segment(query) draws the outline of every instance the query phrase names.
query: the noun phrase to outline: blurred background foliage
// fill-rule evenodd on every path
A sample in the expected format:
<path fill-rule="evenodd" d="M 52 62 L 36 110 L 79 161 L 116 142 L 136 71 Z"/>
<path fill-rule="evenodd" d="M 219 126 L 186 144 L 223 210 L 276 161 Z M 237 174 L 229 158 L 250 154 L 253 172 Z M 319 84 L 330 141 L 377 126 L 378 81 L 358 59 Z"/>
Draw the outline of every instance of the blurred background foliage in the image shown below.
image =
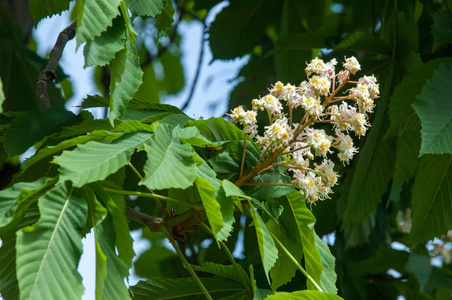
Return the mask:
<path fill-rule="evenodd" d="M 144 73 L 143 84 L 135 95 L 138 100 L 154 103 L 164 103 L 168 96 L 179 94 L 184 87 L 189 89 L 189 96 L 179 106 L 184 109 L 191 105 L 201 107 L 206 104 L 192 97 L 201 66 L 195 63 L 195 78 L 188 83 L 181 59 L 184 54 L 179 26 L 183 22 L 198 22 L 204 30 L 201 43 L 209 45 L 214 61 L 246 58 L 246 62 L 239 72 L 236 85 L 228 96 L 228 109 L 241 105 L 250 108 L 250 100 L 265 94 L 267 89 L 278 80 L 298 84 L 307 78 L 304 71 L 307 62 L 317 56 L 327 61 L 334 58 L 341 62 L 345 56 L 355 55 L 363 66 L 359 76 L 374 74 L 379 79 L 381 95 L 371 121 L 372 127 L 367 137 L 354 142 L 360 147 L 360 156 L 349 165 L 336 164 L 342 175 L 332 198 L 311 206 L 317 221 L 314 230 L 328 242 L 336 260 L 339 294 L 346 299 L 396 299 L 400 296 L 410 299 L 452 299 L 452 190 L 452 121 L 452 0 L 398 0 L 393 1 L 329 0 L 256 0 L 227 2 L 206 0 L 169 0 L 164 13 L 157 19 L 139 17 L 134 24 L 138 34 L 137 43 L 141 67 Z M 0 130 L 4 131 L 14 113 L 37 110 L 35 81 L 47 60 L 36 54 L 37 45 L 31 34 L 33 21 L 29 14 L 27 1 L 1 0 L 0 5 L 0 76 L 2 84 Z M 189 276 L 174 253 L 165 246 L 162 236 L 143 230 L 142 236 L 152 246 L 135 260 L 135 274 L 141 277 L 178 277 Z M 254 233 L 248 226 L 250 221 L 237 214 L 236 224 L 240 224 L 226 244 L 246 269 L 252 263 L 258 282 L 265 282 Z M 178 244 L 191 262 L 199 265 L 206 261 L 226 263 L 217 246 L 205 232 L 190 235 Z M 73 93 L 70 79 L 60 69 L 56 81 L 49 89 L 52 107 L 62 108 Z M 19 165 L 18 157 L 7 157 L 2 139 L 0 148 L 1 187 L 7 186 Z M 109 94 L 109 68 L 97 66 L 92 79 L 103 96 Z M 128 204 L 152 215 L 157 214 L 157 208 L 140 198 L 133 198 Z M 295 277 L 283 290 L 303 290 L 305 282 L 301 273 Z M 207 21 L 220 2 L 224 6 L 211 23 Z M 133 157 L 135 165 L 143 164 L 144 160 L 139 153 Z M 277 209 L 270 198 L 266 204 L 270 210 Z M 131 230 L 141 230 L 141 226 L 130 222 Z M 34 123 L 31 119 L 26 130 L 32 131 Z M 202 59 L 204 46 L 199 54 Z"/>

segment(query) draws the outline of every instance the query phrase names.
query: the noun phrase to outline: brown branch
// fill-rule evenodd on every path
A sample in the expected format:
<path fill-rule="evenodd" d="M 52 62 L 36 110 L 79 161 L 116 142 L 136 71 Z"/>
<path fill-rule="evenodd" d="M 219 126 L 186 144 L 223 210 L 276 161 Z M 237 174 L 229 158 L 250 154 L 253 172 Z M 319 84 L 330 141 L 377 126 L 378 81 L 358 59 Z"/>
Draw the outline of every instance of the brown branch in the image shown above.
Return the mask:
<path fill-rule="evenodd" d="M 47 64 L 45 68 L 40 72 L 36 85 L 39 106 L 43 109 L 51 108 L 50 100 L 47 91 L 47 85 L 53 81 L 56 77 L 56 72 L 58 65 L 60 59 L 65 46 L 68 41 L 74 38 L 76 30 L 76 21 L 75 21 L 62 31 L 60 33 L 55 44 L 50 53 L 49 59 Z"/>

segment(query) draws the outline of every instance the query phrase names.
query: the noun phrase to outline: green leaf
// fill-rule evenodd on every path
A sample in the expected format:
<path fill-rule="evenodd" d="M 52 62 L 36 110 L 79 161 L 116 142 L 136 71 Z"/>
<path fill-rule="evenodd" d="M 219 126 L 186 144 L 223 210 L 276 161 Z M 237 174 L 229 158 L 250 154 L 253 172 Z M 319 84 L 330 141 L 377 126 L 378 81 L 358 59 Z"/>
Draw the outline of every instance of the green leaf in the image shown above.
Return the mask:
<path fill-rule="evenodd" d="M 250 207 L 249 212 L 251 214 L 256 232 L 257 240 L 260 254 L 265 274 L 270 285 L 270 281 L 269 272 L 274 266 L 278 258 L 278 250 L 272 237 L 265 224 L 260 216 L 254 208 L 250 199 L 248 202 Z"/>
<path fill-rule="evenodd" d="M 327 38 L 328 37 L 320 33 L 298 33 L 279 38 L 275 43 L 274 49 L 267 54 L 267 56 L 283 52 L 299 50 L 306 50 L 324 48 L 330 48 L 326 41 Z"/>
<path fill-rule="evenodd" d="M 396 157 L 395 165 L 394 170 L 394 177 L 391 190 L 401 183 L 409 181 L 414 175 L 416 170 L 419 163 L 418 153 L 420 148 L 421 140 L 420 129 L 418 125 L 411 130 L 404 131 L 398 138 L 397 142 Z"/>
<path fill-rule="evenodd" d="M 197 128 L 193 126 L 182 128 L 181 126 L 177 126 L 173 131 L 173 136 L 178 138 L 183 142 L 192 145 L 192 146 L 203 147 L 209 146 L 210 147 L 216 147 L 220 146 L 224 143 L 222 142 L 213 142 L 209 140 L 201 134 L 201 133 Z"/>
<path fill-rule="evenodd" d="M 209 43 L 213 55 L 213 59 L 232 59 L 252 52 L 255 46 L 258 45 L 265 33 L 264 29 L 268 26 L 268 21 L 274 11 L 276 4 L 270 1 L 254 0 L 255 1 L 233 2 L 228 6 L 222 9 L 216 17 L 209 30 Z M 234 26 L 231 26 L 231 20 L 234 20 Z"/>
<path fill-rule="evenodd" d="M 195 297 L 203 294 L 193 278 L 184 278 L 158 279 L 151 279 L 145 282 L 141 281 L 131 289 L 134 295 L 134 300 L 162 299 L 176 299 L 180 297 Z M 237 293 L 238 290 L 242 290 L 246 293 L 244 286 L 235 282 L 226 281 L 226 280 L 218 278 L 199 278 L 211 296 L 215 299 L 224 296 L 229 292 Z"/>
<path fill-rule="evenodd" d="M 397 133 L 402 134 L 404 130 L 408 130 L 420 123 L 419 119 L 412 106 L 415 100 L 417 95 L 421 93 L 423 85 L 431 78 L 433 71 L 437 69 L 441 62 L 450 61 L 450 58 L 443 58 L 441 59 L 434 59 L 412 70 L 408 75 L 404 76 L 402 80 L 395 88 L 388 105 L 389 111 L 390 127 L 387 132 L 387 135 L 393 135 Z"/>
<path fill-rule="evenodd" d="M 199 157 L 196 158 L 200 159 L 203 163 L 197 167 L 199 167 L 198 174 L 199 177 L 207 180 L 208 183 L 215 189 L 215 193 L 214 197 L 220 206 L 220 210 L 222 218 L 222 227 L 216 234 L 217 239 L 220 241 L 226 241 L 230 234 L 233 229 L 233 223 L 235 222 L 234 213 L 234 205 L 230 198 L 227 197 L 223 188 L 221 184 L 216 177 L 216 173 L 212 170 L 206 162 Z"/>
<path fill-rule="evenodd" d="M 2 245 L 0 248 L 0 294 L 5 299 L 19 299 L 20 290 L 19 289 L 16 273 L 16 231 L 24 227 L 36 223 L 40 217 L 37 203 L 36 202 L 26 210 L 24 214 L 17 218 L 15 224 L 6 228 L 2 228 L 0 231 L 0 237 L 2 241 Z"/>
<path fill-rule="evenodd" d="M 420 166 L 412 188 L 412 226 L 410 234 L 411 240 L 414 245 L 430 240 L 443 234 L 452 229 L 452 201 L 452 192 L 450 188 L 452 184 L 452 155 L 426 155 L 421 160 Z"/>
<path fill-rule="evenodd" d="M 420 287 L 420 291 L 423 293 L 431 293 L 436 291 L 439 289 L 445 289 L 449 290 L 449 295 L 444 298 L 435 298 L 438 299 L 445 299 L 449 298 L 450 294 L 450 288 L 452 284 L 452 276 L 449 271 L 445 268 L 439 268 L 431 265 L 429 257 L 415 254 L 416 253 L 412 253 L 406 266 L 407 271 L 414 273 L 419 283 Z"/>
<path fill-rule="evenodd" d="M 40 197 L 43 190 L 43 188 L 47 187 L 48 183 L 45 179 L 41 179 L 37 181 L 29 183 L 27 182 L 19 182 L 8 188 L 0 191 L 0 228 L 7 226 L 13 219 L 18 217 L 22 215 L 27 208 Z"/>
<path fill-rule="evenodd" d="M 117 241 L 118 237 L 115 231 L 114 220 L 114 215 L 109 214 L 100 225 L 95 227 L 95 236 L 98 243 L 102 252 L 106 259 L 106 270 L 107 276 L 105 277 L 104 286 L 101 299 L 116 299 L 120 300 L 125 299 L 130 299 L 129 293 L 125 283 L 125 278 L 128 274 L 128 268 L 125 262 L 116 255 L 115 246 L 115 240 Z M 102 254 L 98 257 L 101 261 L 99 266 L 101 272 L 105 272 L 105 268 L 103 271 L 103 263 L 104 265 Z M 101 279 L 102 275 L 99 279 Z"/>
<path fill-rule="evenodd" d="M 80 299 L 83 293 L 82 279 L 76 270 L 82 252 L 81 233 L 86 221 L 87 206 L 83 194 L 77 190 L 73 190 L 65 185 L 60 185 L 39 199 L 40 219 L 36 224 L 22 229 L 17 234 L 17 276 L 22 299 L 56 299 L 60 298 L 71 299 Z"/>
<path fill-rule="evenodd" d="M 17 155 L 22 154 L 36 143 L 46 136 L 59 131 L 63 127 L 73 125 L 77 122 L 77 118 L 75 114 L 64 109 L 56 108 L 51 108 L 46 110 L 38 110 L 19 113 L 16 116 L 5 134 L 4 148 L 10 157 Z"/>
<path fill-rule="evenodd" d="M 195 153 L 190 145 L 182 144 L 179 139 L 172 137 L 172 128 L 165 124 L 159 124 L 155 126 L 155 133 L 147 144 L 145 142 L 145 149 L 148 154 L 148 158 L 144 166 L 145 175 L 140 184 L 145 185 L 150 189 L 186 188 L 192 185 L 197 176 L 198 169 L 195 162 L 194 157 Z"/>
<path fill-rule="evenodd" d="M 303 256 L 303 248 L 301 244 L 300 236 L 293 235 L 293 229 L 296 225 L 293 220 L 283 218 L 284 214 L 278 223 L 271 219 L 267 223 L 267 228 L 284 246 L 295 259 L 300 263 Z M 272 279 L 271 288 L 272 290 L 276 290 L 281 286 L 291 281 L 294 276 L 298 268 L 284 251 L 278 251 L 278 258 L 273 267 L 270 271 L 270 275 Z"/>
<path fill-rule="evenodd" d="M 109 119 L 112 124 L 115 119 L 121 118 L 129 102 L 137 91 L 142 82 L 143 73 L 141 69 L 139 59 L 134 45 L 132 48 L 128 47 L 116 53 L 115 58 L 111 61 L 110 104 L 110 112 Z"/>
<path fill-rule="evenodd" d="M 433 72 L 433 76 L 424 86 L 421 93 L 417 96 L 413 107 L 421 120 L 422 127 L 421 131 L 422 135 L 422 141 L 420 155 L 429 154 L 435 154 L 452 153 L 452 116 L 450 113 L 452 110 L 452 101 L 449 100 L 452 93 L 452 87 L 450 83 L 452 79 L 452 62 L 440 64 L 439 68 Z"/>
<path fill-rule="evenodd" d="M 234 265 L 224 265 L 211 262 L 205 262 L 200 266 L 192 265 L 192 268 L 196 271 L 205 272 L 217 275 L 231 279 L 237 281 L 242 284 L 248 287 L 251 287 L 251 283 L 249 278 L 242 266 L 238 264 Z"/>
<path fill-rule="evenodd" d="M 134 15 L 143 16 L 147 16 L 154 17 L 161 12 L 164 8 L 166 4 L 166 2 L 172 3 L 172 1 L 170 0 L 126 0 L 127 5 L 130 10 Z"/>
<path fill-rule="evenodd" d="M 29 0 L 29 9 L 32 16 L 34 20 L 34 26 L 38 25 L 39 21 L 47 17 L 50 17 L 56 14 L 60 14 L 64 11 L 69 9 L 69 4 L 72 0 Z"/>
<path fill-rule="evenodd" d="M 76 35 L 77 47 L 83 43 L 92 40 L 106 30 L 111 25 L 114 18 L 119 15 L 120 12 L 118 8 L 121 0 L 82 0 L 77 2 L 77 33 Z"/>
<path fill-rule="evenodd" d="M 354 173 L 348 192 L 341 193 L 340 197 L 346 198 L 347 207 L 343 216 L 344 224 L 354 222 L 358 222 L 368 217 L 371 212 L 376 210 L 378 203 L 380 203 L 383 195 L 386 191 L 393 174 L 394 162 L 394 150 L 395 140 L 390 138 L 383 140 L 384 133 L 387 132 L 387 122 L 385 122 L 385 108 L 388 101 L 389 93 L 393 77 L 394 68 L 391 67 L 384 83 L 385 88 L 382 94 L 382 100 L 379 105 L 371 127 L 355 163 Z"/>
<path fill-rule="evenodd" d="M 99 198 L 105 205 L 108 210 L 109 214 L 112 216 L 116 239 L 115 241 L 115 245 L 120 258 L 125 262 L 128 268 L 132 268 L 132 260 L 135 256 L 135 253 L 133 249 L 133 240 L 130 234 L 129 226 L 128 225 L 128 221 L 125 210 L 125 200 L 123 195 L 115 194 L 109 194 L 103 190 L 100 184 L 93 183 L 93 187 L 96 194 Z"/>
<path fill-rule="evenodd" d="M 90 141 L 96 141 L 113 140 L 118 138 L 124 135 L 124 133 L 112 133 L 108 131 L 104 130 L 97 130 L 92 132 L 88 135 L 83 135 L 72 139 L 66 140 L 54 146 L 47 146 L 39 150 L 36 154 L 29 158 L 25 160 L 21 168 L 21 174 L 38 162 L 51 155 L 55 154 L 72 147 L 86 143 Z"/>
<path fill-rule="evenodd" d="M 434 49 L 436 49 L 439 45 L 447 43 L 452 43 L 452 31 L 449 29 L 452 28 L 452 15 L 450 12 L 442 11 L 438 11 L 433 14 L 434 23 L 432 27 L 432 33 L 434 37 Z"/>
<path fill-rule="evenodd" d="M 167 1 L 167 3 L 165 7 L 162 11 L 160 15 L 157 16 L 157 25 L 158 33 L 157 38 L 159 39 L 164 36 L 166 35 L 167 31 L 171 26 L 171 25 L 174 21 L 173 14 L 174 16 L 175 10 L 172 1 Z"/>
<path fill-rule="evenodd" d="M 283 293 L 275 295 L 268 296 L 265 300 L 337 300 L 344 299 L 334 294 L 323 292 L 317 291 L 305 290 L 303 291 L 298 291 L 288 294 L 290 293 Z"/>
<path fill-rule="evenodd" d="M 336 286 L 337 276 L 335 270 L 335 257 L 332 255 L 328 246 L 316 233 L 315 235 L 315 245 L 318 250 L 320 255 L 320 259 L 323 266 L 323 270 L 320 278 L 322 291 L 330 293 L 337 294 L 337 290 Z"/>
<path fill-rule="evenodd" d="M 379 54 L 391 55 L 392 51 L 391 47 L 379 38 L 373 35 L 367 34 L 363 32 L 357 32 L 351 34 L 341 41 L 338 45 L 334 46 L 334 49 L 341 50 L 345 50 L 362 51 Z"/>
<path fill-rule="evenodd" d="M 197 127 L 200 132 L 209 140 L 213 142 L 221 141 L 238 140 L 244 140 L 244 135 L 243 131 L 233 124 L 227 121 L 222 118 L 210 118 L 207 120 L 203 120 L 191 121 L 187 122 L 187 126 L 193 126 Z"/>
<path fill-rule="evenodd" d="M 135 132 L 124 136 L 108 144 L 92 141 L 78 146 L 72 151 L 66 150 L 60 155 L 55 157 L 54 162 L 60 164 L 60 183 L 68 180 L 72 182 L 75 187 L 80 187 L 87 183 L 105 179 L 109 175 L 115 172 L 125 165 L 129 163 L 131 156 L 136 148 L 142 147 L 143 143 L 150 138 L 149 133 L 139 132 Z"/>
<path fill-rule="evenodd" d="M 88 41 L 84 48 L 85 63 L 84 67 L 86 68 L 92 66 L 105 66 L 114 58 L 116 53 L 124 48 L 126 39 L 125 32 L 124 19 L 120 16 L 113 20 L 113 25 L 110 27 L 99 36 L 94 38 L 93 40 Z"/>
<path fill-rule="evenodd" d="M 215 197 L 215 189 L 207 180 L 199 176 L 195 179 L 195 183 L 203 203 L 204 208 L 212 230 L 215 235 L 215 238 L 218 239 L 217 235 L 224 226 L 223 222 L 223 218 L 220 205 L 217 201 Z"/>
<path fill-rule="evenodd" d="M 255 186 L 244 186 L 243 191 L 248 195 L 254 198 L 262 200 L 266 200 L 272 198 L 278 198 L 286 195 L 291 193 L 295 188 L 288 186 L 273 186 L 257 185 Z M 291 184 L 292 182 L 290 176 L 274 172 L 265 172 L 267 173 L 262 173 L 252 179 L 249 183 L 258 183 L 256 184 L 264 183 L 268 183 Z"/>
<path fill-rule="evenodd" d="M 299 191 L 295 191 L 287 196 L 288 203 L 290 208 L 289 212 L 292 216 L 296 223 L 296 234 L 299 235 L 302 242 L 305 261 L 305 267 L 308 274 L 313 278 L 315 282 L 321 286 L 321 275 L 323 271 L 323 267 L 320 255 L 315 243 L 315 238 L 314 225 L 316 220 L 313 214 L 306 206 L 305 200 Z M 307 282 L 308 289 L 312 290 L 316 289 L 308 279 Z"/>

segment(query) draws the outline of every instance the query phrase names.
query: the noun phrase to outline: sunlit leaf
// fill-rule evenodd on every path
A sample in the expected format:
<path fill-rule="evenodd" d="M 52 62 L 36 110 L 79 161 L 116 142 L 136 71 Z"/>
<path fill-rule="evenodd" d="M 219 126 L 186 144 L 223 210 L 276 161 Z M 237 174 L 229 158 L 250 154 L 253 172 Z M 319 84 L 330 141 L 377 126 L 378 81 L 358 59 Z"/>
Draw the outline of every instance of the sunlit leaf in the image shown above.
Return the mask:
<path fill-rule="evenodd" d="M 198 169 L 194 160 L 195 153 L 190 145 L 182 144 L 179 139 L 172 137 L 172 128 L 165 124 L 158 124 L 155 128 L 155 133 L 147 144 L 145 142 L 145 148 L 148 154 L 148 158 L 144 167 L 145 176 L 140 183 L 151 189 L 186 188 L 192 185 L 197 176 L 196 174 Z"/>
<path fill-rule="evenodd" d="M 22 299 L 50 299 L 54 298 L 79 299 L 83 293 L 82 278 L 76 271 L 82 251 L 81 232 L 86 221 L 87 206 L 82 193 L 61 184 L 39 199 L 39 205 L 41 217 L 37 224 L 21 229 L 17 235 L 17 276 Z"/>
<path fill-rule="evenodd" d="M 125 43 L 126 39 L 125 32 L 124 21 L 122 17 L 118 17 L 113 20 L 113 25 L 110 27 L 99 36 L 90 41 L 88 41 L 84 48 L 85 63 L 84 68 L 95 65 L 100 66 L 104 66 L 110 62 L 114 58 L 116 53 L 125 47 Z"/>
<path fill-rule="evenodd" d="M 195 183 L 203 203 L 209 223 L 214 234 L 217 238 L 217 233 L 224 227 L 220 204 L 217 201 L 215 197 L 215 189 L 206 179 L 199 177 L 195 178 Z"/>
<path fill-rule="evenodd" d="M 99 225 L 95 229 L 96 243 L 97 241 L 101 249 L 98 249 L 96 244 L 96 251 L 101 251 L 106 258 L 106 269 L 107 275 L 104 282 L 104 288 L 102 292 L 102 299 L 116 299 L 120 300 L 125 299 L 130 299 L 129 293 L 125 283 L 125 277 L 128 276 L 128 268 L 125 262 L 121 258 L 116 255 L 115 244 L 117 237 L 115 233 L 115 229 L 113 217 L 112 215 L 108 215 L 106 219 Z M 103 267 L 103 263 L 99 266 Z M 99 258 L 104 259 L 100 256 Z"/>
<path fill-rule="evenodd" d="M 132 13 L 141 16 L 149 16 L 154 17 L 158 14 L 164 9 L 166 2 L 172 3 L 172 1 L 168 0 L 126 0 L 127 5 L 129 9 L 130 9 Z"/>
<path fill-rule="evenodd" d="M 139 132 L 129 134 L 108 144 L 92 141 L 85 144 L 79 145 L 72 151 L 66 150 L 60 155 L 55 157 L 55 162 L 60 165 L 60 183 L 68 180 L 72 182 L 74 186 L 80 187 L 87 183 L 105 179 L 109 175 L 115 172 L 124 165 L 128 164 L 132 155 L 136 148 L 142 147 L 144 142 L 150 138 L 149 133 Z"/>
<path fill-rule="evenodd" d="M 323 292 L 317 291 L 305 290 L 303 291 L 298 291 L 290 293 L 280 293 L 282 294 L 268 296 L 265 300 L 319 300 L 337 300 L 344 299 L 334 294 Z"/>
<path fill-rule="evenodd" d="M 118 8 L 121 1 L 119 0 L 84 0 L 77 2 L 77 32 L 76 36 L 77 46 L 81 45 L 83 42 L 87 42 L 94 39 L 94 37 L 98 36 L 110 26 L 112 25 L 113 20 L 120 12 Z"/>
<path fill-rule="evenodd" d="M 122 50 L 116 53 L 115 58 L 111 61 L 110 104 L 110 111 L 109 120 L 113 124 L 114 119 L 121 118 L 129 102 L 137 91 L 142 82 L 143 73 L 140 67 L 139 60 L 135 46 L 133 46 Z"/>

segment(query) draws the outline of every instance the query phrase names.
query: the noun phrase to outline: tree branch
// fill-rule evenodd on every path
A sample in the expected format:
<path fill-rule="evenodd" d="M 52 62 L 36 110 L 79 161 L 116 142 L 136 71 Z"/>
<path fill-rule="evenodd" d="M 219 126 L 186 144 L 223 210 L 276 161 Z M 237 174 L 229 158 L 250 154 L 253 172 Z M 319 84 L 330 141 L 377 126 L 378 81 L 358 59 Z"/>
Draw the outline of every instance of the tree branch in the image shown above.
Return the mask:
<path fill-rule="evenodd" d="M 56 70 L 63 51 L 65 46 L 68 41 L 74 38 L 76 31 L 76 21 L 75 21 L 62 31 L 60 33 L 55 44 L 50 53 L 49 59 L 47 64 L 45 68 L 40 72 L 36 85 L 39 106 L 43 109 L 51 108 L 50 100 L 47 91 L 47 85 L 53 81 L 56 77 Z"/>
<path fill-rule="evenodd" d="M 200 73 L 203 58 L 204 54 L 204 47 L 206 28 L 206 26 L 205 19 L 202 23 L 203 27 L 203 30 L 201 44 L 201 48 L 197 66 L 197 68 L 191 89 L 187 98 L 183 105 L 181 106 L 181 110 L 185 110 L 191 102 L 194 92 Z"/>
<path fill-rule="evenodd" d="M 126 215 L 129 219 L 146 226 L 150 228 L 153 223 L 159 223 L 163 221 L 163 219 L 156 217 L 151 216 L 135 210 L 131 208 L 126 206 Z"/>

